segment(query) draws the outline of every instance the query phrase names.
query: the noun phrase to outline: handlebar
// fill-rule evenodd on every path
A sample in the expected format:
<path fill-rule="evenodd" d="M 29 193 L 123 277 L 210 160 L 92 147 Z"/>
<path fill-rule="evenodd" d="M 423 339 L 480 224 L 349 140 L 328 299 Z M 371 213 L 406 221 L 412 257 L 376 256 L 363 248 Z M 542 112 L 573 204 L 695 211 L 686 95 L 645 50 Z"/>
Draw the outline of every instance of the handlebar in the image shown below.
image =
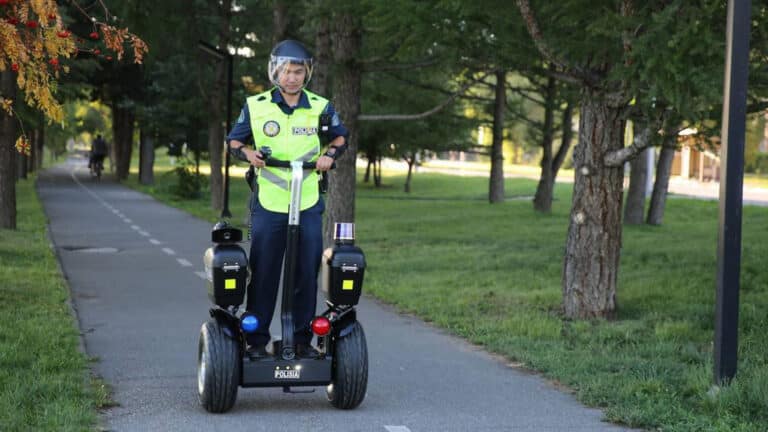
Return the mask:
<path fill-rule="evenodd" d="M 283 168 L 291 168 L 291 161 L 282 160 L 276 159 L 271 157 L 271 149 L 263 145 L 259 150 L 262 154 L 266 166 L 276 167 Z M 306 161 L 302 163 L 302 169 L 316 169 L 316 162 L 306 162 Z M 335 170 L 336 166 L 335 160 L 330 168 Z"/>
<path fill-rule="evenodd" d="M 291 168 L 291 161 L 280 160 L 269 157 L 264 160 L 266 166 L 284 168 Z M 302 169 L 316 169 L 316 162 L 302 162 Z"/>

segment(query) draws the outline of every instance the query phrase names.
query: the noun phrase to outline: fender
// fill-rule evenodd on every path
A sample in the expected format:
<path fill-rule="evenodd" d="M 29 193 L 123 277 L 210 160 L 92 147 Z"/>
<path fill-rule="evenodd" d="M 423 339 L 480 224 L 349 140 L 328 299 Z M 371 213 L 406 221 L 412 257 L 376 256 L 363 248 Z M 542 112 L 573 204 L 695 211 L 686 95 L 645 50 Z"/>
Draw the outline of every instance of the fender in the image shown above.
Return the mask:
<path fill-rule="evenodd" d="M 340 338 L 346 337 L 352 330 L 352 326 L 356 321 L 356 310 L 352 309 L 340 316 L 338 320 L 334 324 L 334 336 Z"/>
<path fill-rule="evenodd" d="M 210 316 L 215 319 L 222 328 L 225 334 L 232 339 L 239 342 L 240 333 L 239 330 L 239 319 L 238 319 L 228 311 L 218 307 L 209 309 Z"/>

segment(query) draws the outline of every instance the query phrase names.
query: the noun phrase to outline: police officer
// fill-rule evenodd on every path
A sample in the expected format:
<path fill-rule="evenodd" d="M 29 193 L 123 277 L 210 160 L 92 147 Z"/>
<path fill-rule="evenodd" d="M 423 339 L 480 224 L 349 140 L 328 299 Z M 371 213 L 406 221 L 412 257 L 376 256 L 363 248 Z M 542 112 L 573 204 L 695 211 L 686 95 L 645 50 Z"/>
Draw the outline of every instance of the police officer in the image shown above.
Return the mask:
<path fill-rule="evenodd" d="M 260 169 L 251 204 L 251 241 L 250 258 L 251 280 L 248 287 L 246 311 L 255 315 L 260 323 L 257 331 L 247 336 L 246 351 L 252 359 L 267 356 L 266 345 L 270 340 L 269 327 L 274 312 L 286 242 L 289 196 L 288 184 L 291 176 L 289 170 L 266 167 L 261 152 L 245 144 L 253 142 L 256 148 L 267 146 L 272 149 L 272 157 L 283 160 L 316 161 L 317 170 L 326 172 L 345 150 L 348 133 L 328 100 L 304 89 L 311 77 L 313 66 L 312 54 L 300 43 L 289 39 L 277 44 L 272 50 L 268 67 L 269 78 L 274 87 L 268 91 L 249 97 L 228 137 L 230 154 Z M 310 323 L 316 312 L 317 277 L 322 251 L 322 216 L 325 206 L 318 190 L 318 175 L 313 171 L 302 183 L 299 254 L 297 260 L 296 288 L 293 306 L 296 352 L 299 357 L 315 358 L 318 354 L 311 344 Z M 321 116 L 328 133 L 321 133 Z M 328 143 L 327 151 L 321 154 L 324 141 Z"/>

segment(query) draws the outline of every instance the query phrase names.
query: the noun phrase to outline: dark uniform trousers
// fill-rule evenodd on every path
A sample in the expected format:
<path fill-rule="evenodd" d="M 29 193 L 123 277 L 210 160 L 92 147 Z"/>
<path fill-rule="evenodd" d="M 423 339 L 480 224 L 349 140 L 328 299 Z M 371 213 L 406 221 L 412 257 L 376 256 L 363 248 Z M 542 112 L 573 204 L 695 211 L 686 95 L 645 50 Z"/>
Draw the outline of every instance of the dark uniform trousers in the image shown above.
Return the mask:
<path fill-rule="evenodd" d="M 247 311 L 255 314 L 259 321 L 259 327 L 256 333 L 248 336 L 248 344 L 265 345 L 270 339 L 269 326 L 274 314 L 287 238 L 288 214 L 272 212 L 263 208 L 257 198 L 251 201 L 251 245 L 249 261 L 251 276 L 247 294 Z M 293 316 L 295 325 L 294 344 L 309 344 L 312 336 L 309 326 L 312 319 L 315 315 L 317 292 L 317 277 L 322 251 L 322 214 L 325 208 L 323 198 L 320 196 L 316 204 L 300 213 L 300 226 L 299 249 L 296 262 L 295 292 L 293 302 Z"/>

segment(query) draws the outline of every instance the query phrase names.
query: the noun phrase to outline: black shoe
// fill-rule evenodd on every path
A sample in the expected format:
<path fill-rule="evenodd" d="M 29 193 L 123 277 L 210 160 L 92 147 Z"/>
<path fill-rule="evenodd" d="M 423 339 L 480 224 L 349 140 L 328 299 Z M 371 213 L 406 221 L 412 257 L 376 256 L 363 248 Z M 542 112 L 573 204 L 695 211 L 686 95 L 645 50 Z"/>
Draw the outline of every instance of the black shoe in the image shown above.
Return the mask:
<path fill-rule="evenodd" d="M 269 354 L 266 349 L 266 345 L 246 345 L 245 351 L 251 360 L 257 360 L 265 358 L 269 356 Z"/>
<path fill-rule="evenodd" d="M 320 353 L 310 344 L 296 344 L 296 355 L 301 358 L 312 359 L 316 359 L 320 357 Z"/>

